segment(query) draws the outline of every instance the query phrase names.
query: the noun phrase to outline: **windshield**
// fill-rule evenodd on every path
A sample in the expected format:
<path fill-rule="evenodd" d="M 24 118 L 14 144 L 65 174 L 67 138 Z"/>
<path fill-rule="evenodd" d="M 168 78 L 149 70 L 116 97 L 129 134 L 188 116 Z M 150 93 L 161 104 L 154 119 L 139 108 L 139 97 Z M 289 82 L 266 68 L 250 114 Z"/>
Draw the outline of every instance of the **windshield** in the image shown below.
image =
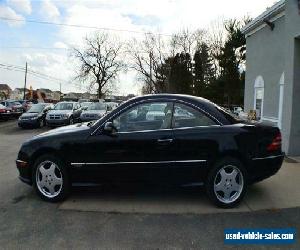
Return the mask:
<path fill-rule="evenodd" d="M 106 105 L 102 103 L 92 103 L 88 108 L 87 110 L 106 110 Z"/>
<path fill-rule="evenodd" d="M 55 106 L 54 110 L 72 110 L 73 108 L 73 103 L 59 103 Z"/>
<path fill-rule="evenodd" d="M 31 113 L 38 113 L 42 111 L 44 109 L 45 105 L 39 104 L 35 104 L 31 106 L 31 108 L 26 112 Z"/>

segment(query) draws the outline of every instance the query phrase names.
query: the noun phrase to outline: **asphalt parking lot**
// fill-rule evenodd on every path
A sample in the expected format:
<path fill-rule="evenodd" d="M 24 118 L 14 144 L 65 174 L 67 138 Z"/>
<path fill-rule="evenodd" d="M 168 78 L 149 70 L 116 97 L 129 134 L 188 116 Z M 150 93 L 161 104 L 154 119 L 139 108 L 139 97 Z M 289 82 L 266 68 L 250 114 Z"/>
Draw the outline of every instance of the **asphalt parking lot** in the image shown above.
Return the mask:
<path fill-rule="evenodd" d="M 136 187 L 138 186 L 117 187 L 75 188 L 71 197 L 63 203 L 54 204 L 43 202 L 36 196 L 31 187 L 19 182 L 15 161 L 19 147 L 23 141 L 48 129 L 22 130 L 18 128 L 15 120 L 5 122 L 0 122 L 0 246 L 5 249 L 24 248 L 32 249 L 43 248 L 47 249 L 68 248 L 80 249 L 84 248 L 121 249 L 209 249 L 237 248 L 235 246 L 224 246 L 224 240 L 223 229 L 228 228 L 280 228 L 295 227 L 299 233 L 300 225 L 300 192 L 299 188 L 300 172 L 300 164 L 285 162 L 283 167 L 277 175 L 263 182 L 252 186 L 244 201 L 238 208 L 231 210 L 224 210 L 213 207 L 206 199 L 202 188 Z M 255 248 L 290 249 L 299 249 L 300 245 L 298 237 L 296 244 L 287 246 L 263 246 L 255 245 Z M 253 249 L 252 245 L 245 248 Z"/>

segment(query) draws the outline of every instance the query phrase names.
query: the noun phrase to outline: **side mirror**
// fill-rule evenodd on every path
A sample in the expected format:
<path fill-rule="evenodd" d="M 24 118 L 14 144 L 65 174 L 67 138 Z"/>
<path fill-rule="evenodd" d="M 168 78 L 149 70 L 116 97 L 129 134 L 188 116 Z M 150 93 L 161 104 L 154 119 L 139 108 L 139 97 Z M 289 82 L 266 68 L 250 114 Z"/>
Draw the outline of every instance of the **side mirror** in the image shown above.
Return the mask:
<path fill-rule="evenodd" d="M 116 133 L 117 131 L 116 127 L 114 126 L 112 122 L 106 122 L 104 126 L 104 127 L 103 131 L 107 134 L 108 134 L 112 135 Z"/>

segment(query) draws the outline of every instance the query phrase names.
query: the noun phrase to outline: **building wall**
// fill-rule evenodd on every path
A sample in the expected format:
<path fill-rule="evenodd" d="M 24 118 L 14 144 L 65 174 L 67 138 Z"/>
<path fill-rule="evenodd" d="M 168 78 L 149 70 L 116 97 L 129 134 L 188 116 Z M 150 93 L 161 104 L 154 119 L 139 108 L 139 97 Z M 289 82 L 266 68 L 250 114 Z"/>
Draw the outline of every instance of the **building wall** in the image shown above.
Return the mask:
<path fill-rule="evenodd" d="M 285 145 L 286 151 L 289 155 L 300 155 L 300 86 L 300 44 L 299 40 L 300 36 L 300 18 L 298 4 L 298 0 L 286 0 L 286 19 L 285 64 L 285 95 L 283 106 L 283 118 L 284 124 L 282 132 L 284 137 L 288 137 L 288 143 L 289 144 Z"/>
<path fill-rule="evenodd" d="M 262 76 L 264 80 L 264 98 L 263 117 L 274 117 L 278 118 L 280 98 L 279 96 L 280 82 L 282 85 L 283 92 L 282 99 L 282 118 L 280 123 L 283 141 L 283 150 L 289 155 L 300 155 L 300 16 L 298 4 L 298 0 L 286 0 L 285 5 L 285 16 L 275 21 L 275 28 L 272 32 L 267 26 L 256 32 L 247 38 L 247 65 L 245 88 L 245 98 L 244 102 L 246 111 L 253 109 L 254 103 L 254 84 L 257 76 Z"/>
<path fill-rule="evenodd" d="M 263 28 L 247 38 L 246 71 L 245 94 L 244 106 L 246 112 L 254 108 L 254 87 L 255 81 L 258 76 L 262 77 L 264 81 L 264 94 L 263 113 L 263 117 L 278 118 L 279 101 L 279 83 L 281 76 L 284 71 L 284 47 L 285 17 L 283 16 L 275 21 L 275 27 L 273 31 L 267 26 Z"/>

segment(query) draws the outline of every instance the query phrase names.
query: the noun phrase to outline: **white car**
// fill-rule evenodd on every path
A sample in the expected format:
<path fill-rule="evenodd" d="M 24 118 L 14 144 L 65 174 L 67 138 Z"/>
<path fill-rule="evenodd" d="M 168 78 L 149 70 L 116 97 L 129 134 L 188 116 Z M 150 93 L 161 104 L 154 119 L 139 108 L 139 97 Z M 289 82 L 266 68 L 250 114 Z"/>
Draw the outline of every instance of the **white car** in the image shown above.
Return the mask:
<path fill-rule="evenodd" d="M 150 121 L 153 120 L 162 120 L 165 116 L 165 111 L 164 113 L 165 107 L 168 105 L 159 103 L 154 103 L 149 106 L 149 109 L 146 115 L 146 120 Z"/>

